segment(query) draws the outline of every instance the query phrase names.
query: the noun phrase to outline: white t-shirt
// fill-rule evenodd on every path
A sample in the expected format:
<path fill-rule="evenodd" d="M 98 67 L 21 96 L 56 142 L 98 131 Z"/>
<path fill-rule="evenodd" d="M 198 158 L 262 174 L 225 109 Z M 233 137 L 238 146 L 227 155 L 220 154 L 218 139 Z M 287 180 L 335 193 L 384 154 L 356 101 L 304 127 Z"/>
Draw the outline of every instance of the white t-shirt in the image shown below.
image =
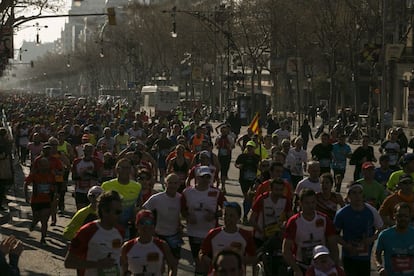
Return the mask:
<path fill-rule="evenodd" d="M 319 212 L 315 212 L 315 218 L 311 221 L 304 219 L 302 213 L 298 213 L 290 218 L 287 223 L 284 238 L 294 241 L 296 252 L 295 251 L 296 260 L 304 263 L 308 265 L 310 264 L 313 257 L 313 248 L 317 245 L 326 245 L 326 239 L 330 236 L 336 235 L 336 230 L 331 220 L 326 215 Z"/>
<path fill-rule="evenodd" d="M 282 129 L 278 129 L 274 131 L 273 134 L 276 134 L 278 137 L 278 139 L 280 145 L 283 140 L 284 139 L 286 139 L 290 140 L 290 134 L 288 130 L 287 129 L 283 130 Z"/>
<path fill-rule="evenodd" d="M 209 188 L 204 191 L 200 191 L 195 188 L 191 187 L 186 188 L 183 192 L 181 200 L 182 200 L 182 209 L 186 209 L 190 216 L 194 216 L 196 220 L 196 224 L 187 223 L 187 230 L 188 236 L 200 238 L 204 238 L 207 234 L 209 230 L 215 227 L 217 223 L 217 219 L 211 221 L 207 221 L 205 217 L 210 211 L 215 213 L 218 209 L 218 205 L 222 207 L 225 199 L 221 191 L 218 189 L 210 186 Z"/>
<path fill-rule="evenodd" d="M 299 195 L 302 190 L 306 188 L 315 191 L 315 193 L 321 192 L 321 186 L 319 181 L 315 182 L 313 182 L 307 177 L 299 182 L 295 190 L 295 194 Z"/>
<path fill-rule="evenodd" d="M 288 169 L 290 169 L 291 174 L 297 176 L 303 176 L 304 172 L 303 169 L 304 165 L 307 161 L 307 153 L 306 151 L 302 149 L 298 151 L 297 152 L 296 148 L 291 148 L 288 154 L 288 158 L 286 158 L 286 165 Z"/>
<path fill-rule="evenodd" d="M 91 173 L 96 172 L 95 163 L 91 160 L 87 161 L 83 159 L 79 160 L 77 158 L 73 164 L 74 168 L 79 176 L 83 175 L 87 171 Z M 76 186 L 75 191 L 79 193 L 87 193 L 90 188 L 91 187 L 97 185 L 97 179 L 95 178 L 90 178 L 92 179 L 84 180 L 80 180 L 80 179 L 76 181 Z"/>
<path fill-rule="evenodd" d="M 208 256 L 213 259 L 221 250 L 226 249 L 231 249 L 237 252 L 242 256 L 248 255 L 249 256 L 254 256 L 256 252 L 253 243 L 253 239 L 250 231 L 239 229 L 234 233 L 229 233 L 225 231 L 222 226 L 217 228 L 211 229 L 208 233 L 201 246 L 202 253 Z"/>
<path fill-rule="evenodd" d="M 86 252 L 86 261 L 95 261 L 106 258 L 110 255 L 115 261 L 116 265 L 115 266 L 104 271 L 100 271 L 97 269 L 85 269 L 85 276 L 112 275 L 116 275 L 115 273 L 120 271 L 120 259 L 123 237 L 120 230 L 116 228 L 113 228 L 109 230 L 103 229 L 100 225 L 98 221 L 94 221 L 83 226 L 72 241 L 70 246 L 69 251 L 79 257 L 84 257 Z"/>
<path fill-rule="evenodd" d="M 156 225 L 155 232 L 160 235 L 167 236 L 175 235 L 179 230 L 180 221 L 181 203 L 181 194 L 177 193 L 174 198 L 167 195 L 165 191 L 157 194 L 152 195 L 143 205 L 144 208 L 152 211 L 156 210 Z"/>
<path fill-rule="evenodd" d="M 128 270 L 134 275 L 146 275 L 161 276 L 164 264 L 164 258 L 165 254 L 163 248 L 163 242 L 157 238 L 153 238 L 151 242 L 144 244 L 139 241 L 139 237 L 134 239 L 130 240 L 124 245 L 122 254 L 127 257 L 128 263 Z"/>

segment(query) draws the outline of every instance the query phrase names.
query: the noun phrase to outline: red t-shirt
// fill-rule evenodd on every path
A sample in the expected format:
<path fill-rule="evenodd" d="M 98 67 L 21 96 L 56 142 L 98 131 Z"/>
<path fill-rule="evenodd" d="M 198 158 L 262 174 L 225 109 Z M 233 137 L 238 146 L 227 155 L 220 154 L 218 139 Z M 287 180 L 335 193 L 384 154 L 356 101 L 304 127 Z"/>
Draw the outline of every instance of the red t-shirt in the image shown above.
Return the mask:
<path fill-rule="evenodd" d="M 52 173 L 35 173 L 30 174 L 26 177 L 25 182 L 33 185 L 33 190 L 31 198 L 31 203 L 50 203 L 52 200 L 52 194 L 55 189 L 55 175 Z"/>

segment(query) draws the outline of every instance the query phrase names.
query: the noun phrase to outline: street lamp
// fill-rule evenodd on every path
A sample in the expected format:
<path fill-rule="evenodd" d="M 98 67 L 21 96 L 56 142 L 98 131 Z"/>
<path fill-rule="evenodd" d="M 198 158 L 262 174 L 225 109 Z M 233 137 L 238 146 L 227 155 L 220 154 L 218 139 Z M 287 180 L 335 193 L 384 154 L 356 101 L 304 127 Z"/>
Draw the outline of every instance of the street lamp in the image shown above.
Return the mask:
<path fill-rule="evenodd" d="M 36 22 L 36 24 L 32 26 L 35 27 L 36 27 L 36 44 L 37 46 L 41 44 L 39 33 L 42 28 L 48 28 L 48 26 L 47 25 L 41 26 L 40 26 L 39 22 Z"/>

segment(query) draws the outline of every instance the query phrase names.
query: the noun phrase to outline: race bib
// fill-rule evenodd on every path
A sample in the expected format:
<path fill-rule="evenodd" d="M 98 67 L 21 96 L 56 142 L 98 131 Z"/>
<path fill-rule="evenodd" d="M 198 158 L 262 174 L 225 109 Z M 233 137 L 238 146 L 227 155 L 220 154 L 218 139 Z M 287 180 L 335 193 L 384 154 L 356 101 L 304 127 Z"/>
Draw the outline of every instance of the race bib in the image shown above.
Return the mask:
<path fill-rule="evenodd" d="M 274 235 L 280 231 L 280 228 L 278 223 L 274 223 L 267 225 L 264 229 L 265 238 L 266 237 L 270 237 Z"/>
<path fill-rule="evenodd" d="M 228 150 L 224 148 L 220 148 L 219 151 L 219 155 L 228 155 Z"/>
<path fill-rule="evenodd" d="M 392 271 L 396 273 L 400 273 L 405 274 L 411 273 L 410 274 L 414 272 L 414 266 L 413 268 L 414 262 L 414 257 L 410 255 L 393 255 L 391 258 Z"/>
<path fill-rule="evenodd" d="M 50 192 L 50 184 L 44 183 L 40 184 L 38 184 L 37 187 L 37 191 L 40 195 L 40 193 L 45 194 L 51 193 Z"/>

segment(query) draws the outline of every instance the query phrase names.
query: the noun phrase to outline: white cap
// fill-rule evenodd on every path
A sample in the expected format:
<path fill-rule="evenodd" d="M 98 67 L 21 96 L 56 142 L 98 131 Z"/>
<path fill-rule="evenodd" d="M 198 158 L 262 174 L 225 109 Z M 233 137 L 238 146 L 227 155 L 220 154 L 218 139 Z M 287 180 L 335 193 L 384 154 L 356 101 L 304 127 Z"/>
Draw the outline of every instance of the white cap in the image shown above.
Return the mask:
<path fill-rule="evenodd" d="M 102 188 L 99 186 L 95 186 L 91 187 L 88 191 L 87 196 L 90 197 L 91 197 L 91 196 L 96 198 L 101 194 L 104 192 Z"/>
<path fill-rule="evenodd" d="M 210 169 L 209 166 L 200 166 L 197 170 L 197 176 L 200 176 L 207 175 L 207 174 L 211 176 L 212 174 Z"/>
<path fill-rule="evenodd" d="M 329 255 L 330 253 L 327 247 L 326 247 L 322 245 L 318 245 L 314 247 L 313 252 L 313 259 L 317 259 L 319 256 L 324 255 Z"/>

